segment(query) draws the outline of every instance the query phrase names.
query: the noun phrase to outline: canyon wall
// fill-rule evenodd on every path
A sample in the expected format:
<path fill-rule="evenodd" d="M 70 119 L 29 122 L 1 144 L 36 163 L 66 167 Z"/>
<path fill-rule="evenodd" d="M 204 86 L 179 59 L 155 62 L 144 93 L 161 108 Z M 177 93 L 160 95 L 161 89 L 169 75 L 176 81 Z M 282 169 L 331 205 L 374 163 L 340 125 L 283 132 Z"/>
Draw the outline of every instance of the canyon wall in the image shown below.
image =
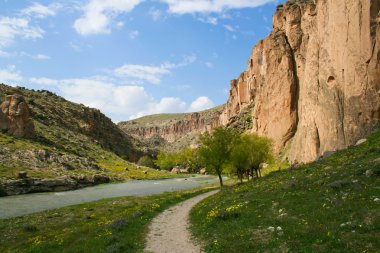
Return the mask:
<path fill-rule="evenodd" d="M 285 154 L 290 162 L 306 162 L 314 160 L 328 151 L 332 151 L 352 145 L 359 139 L 367 135 L 380 125 L 380 20 L 379 12 L 380 4 L 379 0 L 294 0 L 278 6 L 273 18 L 273 30 L 270 35 L 255 46 L 246 69 L 237 80 L 232 80 L 229 99 L 220 118 L 222 125 L 229 125 L 233 117 L 251 107 L 253 126 L 252 131 L 273 138 L 276 153 L 285 149 Z"/>
<path fill-rule="evenodd" d="M 120 122 L 118 125 L 123 131 L 136 137 L 145 139 L 154 138 L 155 136 L 159 136 L 169 143 L 177 142 L 180 139 L 182 139 L 187 136 L 193 136 L 208 131 L 210 131 L 220 125 L 219 116 L 223 107 L 222 106 L 201 112 L 181 114 L 164 114 L 147 116 L 142 118 L 125 122 Z"/>
<path fill-rule="evenodd" d="M 274 142 L 274 151 L 293 163 L 313 161 L 327 152 L 345 148 L 353 144 L 380 126 L 380 0 L 290 0 L 283 5 L 279 5 L 273 17 L 273 31 L 255 46 L 248 61 L 248 67 L 236 80 L 232 80 L 228 101 L 222 110 L 217 110 L 206 122 L 201 113 L 182 115 L 179 119 L 160 121 L 152 118 L 143 122 L 138 120 L 119 124 L 125 131 L 138 137 L 149 138 L 156 135 L 160 136 L 169 142 L 176 142 L 184 136 L 209 130 L 220 125 L 249 129 L 253 132 L 270 137 Z M 251 119 L 243 127 L 238 125 L 246 121 L 246 116 Z"/>

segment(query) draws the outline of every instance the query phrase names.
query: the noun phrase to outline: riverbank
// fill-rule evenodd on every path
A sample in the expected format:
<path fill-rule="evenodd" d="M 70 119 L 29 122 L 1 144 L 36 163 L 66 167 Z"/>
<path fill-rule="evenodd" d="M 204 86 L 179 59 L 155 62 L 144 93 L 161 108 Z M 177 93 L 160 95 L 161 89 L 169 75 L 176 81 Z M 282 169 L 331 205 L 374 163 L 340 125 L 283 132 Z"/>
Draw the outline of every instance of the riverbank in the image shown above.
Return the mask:
<path fill-rule="evenodd" d="M 172 205 L 213 189 L 209 187 L 204 187 L 186 191 L 166 193 L 142 197 L 125 197 L 105 199 L 99 201 L 56 209 L 10 219 L 0 220 L 0 252 L 6 253 L 21 252 L 42 252 L 46 253 L 53 252 L 131 252 L 142 252 L 145 245 L 145 239 L 150 221 L 158 214 Z"/>

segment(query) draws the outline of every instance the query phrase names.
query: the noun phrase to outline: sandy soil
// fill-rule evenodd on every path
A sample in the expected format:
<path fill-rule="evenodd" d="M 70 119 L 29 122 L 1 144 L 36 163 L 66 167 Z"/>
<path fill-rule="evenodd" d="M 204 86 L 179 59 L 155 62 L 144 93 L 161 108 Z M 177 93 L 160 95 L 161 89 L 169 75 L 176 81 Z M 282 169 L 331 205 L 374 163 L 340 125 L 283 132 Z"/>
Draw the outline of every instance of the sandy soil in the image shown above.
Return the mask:
<path fill-rule="evenodd" d="M 216 193 L 218 191 L 212 191 L 195 197 L 185 201 L 164 211 L 164 212 L 160 214 L 152 221 L 147 238 L 147 244 L 145 252 L 166 253 L 198 253 L 202 252 L 200 246 L 191 241 L 191 235 L 188 229 L 188 219 L 190 210 L 198 203 L 204 199 Z"/>

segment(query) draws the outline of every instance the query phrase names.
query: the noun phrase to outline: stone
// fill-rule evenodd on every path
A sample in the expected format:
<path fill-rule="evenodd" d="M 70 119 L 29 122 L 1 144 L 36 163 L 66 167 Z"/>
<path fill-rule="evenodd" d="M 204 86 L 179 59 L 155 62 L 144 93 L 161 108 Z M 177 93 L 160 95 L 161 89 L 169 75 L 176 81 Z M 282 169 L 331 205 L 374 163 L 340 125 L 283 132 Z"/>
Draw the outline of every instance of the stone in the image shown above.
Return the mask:
<path fill-rule="evenodd" d="M 365 172 L 365 176 L 369 178 L 369 177 L 373 176 L 374 173 L 373 170 L 366 170 Z"/>
<path fill-rule="evenodd" d="M 28 106 L 23 96 L 19 94 L 15 94 L 6 96 L 4 100 L 0 106 L 0 130 L 5 131 L 9 134 L 16 137 L 20 137 L 33 138 L 35 135 L 34 123 L 30 116 L 30 111 Z"/>
<path fill-rule="evenodd" d="M 330 187 L 337 190 L 345 187 L 349 185 L 350 183 L 350 181 L 344 180 L 339 180 L 335 181 L 329 184 Z"/>
<path fill-rule="evenodd" d="M 366 142 L 368 140 L 366 139 L 361 139 L 357 141 L 355 145 L 356 146 L 358 146 Z"/>
<path fill-rule="evenodd" d="M 178 166 L 174 167 L 171 171 L 171 173 L 173 173 L 177 174 L 181 173 L 181 171 L 179 167 Z"/>
<path fill-rule="evenodd" d="M 205 175 L 206 174 L 206 170 L 207 169 L 203 168 L 200 170 L 200 174 Z"/>
<path fill-rule="evenodd" d="M 23 171 L 19 171 L 17 176 L 19 177 L 17 178 L 24 179 L 28 177 L 27 175 L 27 172 Z"/>

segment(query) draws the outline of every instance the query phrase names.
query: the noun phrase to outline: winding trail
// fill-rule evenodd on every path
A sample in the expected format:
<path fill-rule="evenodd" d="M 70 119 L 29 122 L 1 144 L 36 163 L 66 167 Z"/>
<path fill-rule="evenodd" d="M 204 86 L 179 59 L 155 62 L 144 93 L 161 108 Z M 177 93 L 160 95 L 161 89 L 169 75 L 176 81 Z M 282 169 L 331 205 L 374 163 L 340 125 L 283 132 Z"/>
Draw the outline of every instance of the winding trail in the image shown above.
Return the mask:
<path fill-rule="evenodd" d="M 213 191 L 202 194 L 180 203 L 166 210 L 155 218 L 153 220 L 150 226 L 148 235 L 147 236 L 147 245 L 144 252 L 165 253 L 198 253 L 202 252 L 200 246 L 194 244 L 191 240 L 191 235 L 188 229 L 188 221 L 190 210 L 198 203 L 208 197 L 218 192 L 218 190 Z"/>

